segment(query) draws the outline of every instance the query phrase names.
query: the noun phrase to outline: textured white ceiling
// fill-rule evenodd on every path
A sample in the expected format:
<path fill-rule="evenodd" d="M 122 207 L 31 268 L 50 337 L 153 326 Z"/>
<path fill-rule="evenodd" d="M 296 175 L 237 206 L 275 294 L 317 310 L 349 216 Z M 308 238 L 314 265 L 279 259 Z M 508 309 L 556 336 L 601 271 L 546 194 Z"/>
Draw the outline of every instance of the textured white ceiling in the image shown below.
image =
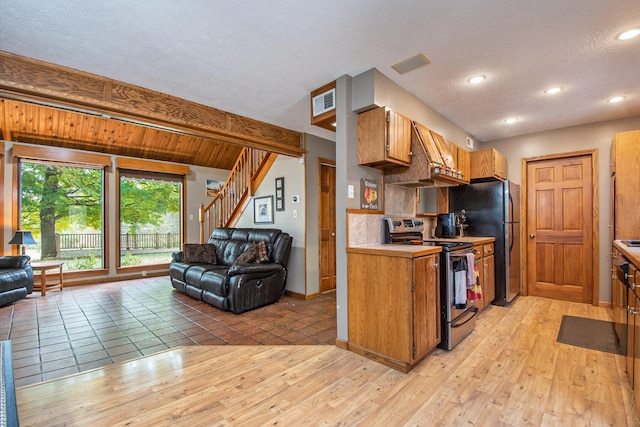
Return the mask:
<path fill-rule="evenodd" d="M 614 40 L 619 32 L 640 25 L 640 0 L 395 0 L 247 0 L 243 1 L 197 0 L 49 0 L 0 0 L 0 49 L 120 80 L 284 127 L 333 139 L 334 133 L 309 125 L 309 92 L 345 74 L 353 76 L 374 67 L 481 141 L 581 124 L 640 115 L 640 37 L 624 42 Z M 390 65 L 423 52 L 433 63 L 401 76 Z M 471 87 L 465 80 L 476 73 L 488 76 L 484 84 Z M 549 86 L 561 86 L 565 89 L 555 97 L 542 93 Z M 605 100 L 614 95 L 627 96 L 624 102 L 612 105 Z M 514 116 L 520 118 L 514 125 L 505 125 L 504 119 Z"/>

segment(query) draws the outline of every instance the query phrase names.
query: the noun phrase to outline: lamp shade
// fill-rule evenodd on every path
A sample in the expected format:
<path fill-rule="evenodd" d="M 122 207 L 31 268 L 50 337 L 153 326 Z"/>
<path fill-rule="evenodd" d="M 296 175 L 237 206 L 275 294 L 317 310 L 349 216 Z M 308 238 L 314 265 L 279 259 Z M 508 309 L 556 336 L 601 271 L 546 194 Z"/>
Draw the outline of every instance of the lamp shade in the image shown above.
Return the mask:
<path fill-rule="evenodd" d="M 30 231 L 26 231 L 18 230 L 15 233 L 15 234 L 11 240 L 10 240 L 9 244 L 25 245 L 28 244 L 37 244 Z"/>

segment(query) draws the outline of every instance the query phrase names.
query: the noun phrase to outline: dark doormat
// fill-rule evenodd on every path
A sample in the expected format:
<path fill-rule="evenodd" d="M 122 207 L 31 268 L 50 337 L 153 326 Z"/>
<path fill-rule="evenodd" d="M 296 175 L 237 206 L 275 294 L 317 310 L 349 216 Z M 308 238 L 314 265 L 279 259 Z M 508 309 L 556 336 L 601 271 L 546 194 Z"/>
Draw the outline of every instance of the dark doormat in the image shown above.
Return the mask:
<path fill-rule="evenodd" d="M 557 341 L 561 343 L 617 354 L 621 354 L 616 335 L 613 322 L 565 315 L 562 320 L 558 334 Z"/>

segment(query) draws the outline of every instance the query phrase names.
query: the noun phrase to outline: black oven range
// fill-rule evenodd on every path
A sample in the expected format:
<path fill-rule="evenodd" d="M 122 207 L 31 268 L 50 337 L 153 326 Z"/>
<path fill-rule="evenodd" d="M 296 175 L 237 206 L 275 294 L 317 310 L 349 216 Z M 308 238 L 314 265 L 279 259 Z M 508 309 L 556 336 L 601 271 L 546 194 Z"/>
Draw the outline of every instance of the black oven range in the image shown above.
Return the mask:
<path fill-rule="evenodd" d="M 451 350 L 475 328 L 476 318 L 479 311 L 474 301 L 467 298 L 466 291 L 466 281 L 468 270 L 473 275 L 474 256 L 475 250 L 470 242 L 458 241 L 423 240 L 424 223 L 423 219 L 411 218 L 388 217 L 383 219 L 384 225 L 384 242 L 388 244 L 396 244 L 432 246 L 441 246 L 442 250 L 440 262 L 440 291 L 441 323 L 441 342 L 438 347 L 447 350 Z"/>

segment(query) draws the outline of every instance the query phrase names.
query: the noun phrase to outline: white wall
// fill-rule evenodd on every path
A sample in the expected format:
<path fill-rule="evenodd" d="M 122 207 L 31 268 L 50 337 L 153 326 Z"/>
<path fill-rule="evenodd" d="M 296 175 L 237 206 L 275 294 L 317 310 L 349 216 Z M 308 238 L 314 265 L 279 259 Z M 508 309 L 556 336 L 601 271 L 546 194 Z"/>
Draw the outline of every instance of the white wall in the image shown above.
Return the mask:
<path fill-rule="evenodd" d="M 599 247 L 599 301 L 610 302 L 610 247 L 611 237 L 609 225 L 611 221 L 610 190 L 610 152 L 611 142 L 615 133 L 640 129 L 640 116 L 630 118 L 565 128 L 482 143 L 482 148 L 495 148 L 508 159 L 508 178 L 517 183 L 522 183 L 522 159 L 544 155 L 594 149 L 598 150 L 598 179 Z"/>

